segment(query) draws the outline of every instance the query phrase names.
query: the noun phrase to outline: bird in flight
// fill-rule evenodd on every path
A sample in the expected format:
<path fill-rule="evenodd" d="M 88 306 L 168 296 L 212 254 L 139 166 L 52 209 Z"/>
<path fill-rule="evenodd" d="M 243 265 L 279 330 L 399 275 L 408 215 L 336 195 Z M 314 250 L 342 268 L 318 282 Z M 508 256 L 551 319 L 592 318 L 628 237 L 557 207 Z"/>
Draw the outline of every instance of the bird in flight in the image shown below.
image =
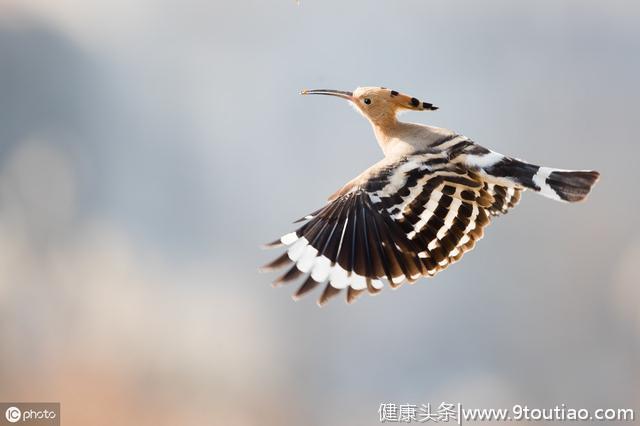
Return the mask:
<path fill-rule="evenodd" d="M 554 200 L 573 203 L 584 200 L 599 177 L 598 171 L 556 169 L 534 165 L 490 150 L 457 133 L 443 128 L 398 121 L 397 114 L 405 110 L 437 110 L 436 106 L 396 91 L 381 87 L 359 87 L 354 92 L 323 89 L 301 91 L 302 95 L 330 95 L 348 100 L 370 123 L 385 157 L 331 195 L 326 205 L 298 221 L 304 223 L 296 230 L 267 245 L 271 247 L 287 246 L 286 252 L 272 262 L 264 266 L 262 270 L 273 270 L 289 266 L 288 270 L 274 282 L 274 287 L 306 276 L 293 296 L 296 300 L 320 285 L 325 286 L 317 302 L 321 306 L 346 288 L 346 302 L 351 303 L 364 292 L 375 294 L 382 290 L 384 280 L 394 289 L 405 281 L 412 283 L 422 276 L 431 277 L 457 261 L 483 237 L 484 229 L 493 217 L 505 214 L 518 203 L 522 192 L 528 189 Z"/>

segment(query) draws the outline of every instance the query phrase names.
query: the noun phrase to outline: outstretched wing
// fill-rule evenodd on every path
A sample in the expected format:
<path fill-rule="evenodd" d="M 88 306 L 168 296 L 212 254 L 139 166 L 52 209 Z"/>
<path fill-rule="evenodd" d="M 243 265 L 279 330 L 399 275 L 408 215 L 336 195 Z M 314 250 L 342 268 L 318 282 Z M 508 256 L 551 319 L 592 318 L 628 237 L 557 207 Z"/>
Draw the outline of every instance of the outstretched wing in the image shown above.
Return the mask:
<path fill-rule="evenodd" d="M 273 269 L 290 265 L 289 270 L 275 281 L 275 285 L 289 282 L 306 274 L 306 279 L 293 297 L 298 298 L 320 285 L 325 284 L 318 304 L 323 304 L 343 289 L 347 289 L 347 300 L 351 303 L 361 292 L 378 293 L 382 288 L 384 279 L 394 288 L 406 280 L 411 283 L 421 276 L 432 276 L 461 258 L 483 235 L 483 229 L 489 222 L 489 216 L 503 211 L 516 202 L 519 192 L 508 194 L 510 190 L 487 185 L 479 174 L 459 164 L 452 164 L 444 151 L 431 151 L 412 155 L 376 166 L 368 171 L 346 192 L 319 210 L 305 217 L 306 222 L 296 231 L 284 236 L 269 246 L 287 245 L 287 252 L 264 268 Z"/>

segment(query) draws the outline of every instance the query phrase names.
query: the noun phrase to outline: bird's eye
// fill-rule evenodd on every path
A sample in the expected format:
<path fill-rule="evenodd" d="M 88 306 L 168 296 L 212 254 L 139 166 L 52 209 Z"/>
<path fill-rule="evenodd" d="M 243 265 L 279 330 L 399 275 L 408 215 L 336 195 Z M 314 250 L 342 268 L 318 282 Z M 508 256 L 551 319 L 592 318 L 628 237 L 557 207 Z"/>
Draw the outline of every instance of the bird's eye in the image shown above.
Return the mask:
<path fill-rule="evenodd" d="M 368 105 L 371 104 L 371 99 L 367 98 L 364 98 L 364 103 Z"/>

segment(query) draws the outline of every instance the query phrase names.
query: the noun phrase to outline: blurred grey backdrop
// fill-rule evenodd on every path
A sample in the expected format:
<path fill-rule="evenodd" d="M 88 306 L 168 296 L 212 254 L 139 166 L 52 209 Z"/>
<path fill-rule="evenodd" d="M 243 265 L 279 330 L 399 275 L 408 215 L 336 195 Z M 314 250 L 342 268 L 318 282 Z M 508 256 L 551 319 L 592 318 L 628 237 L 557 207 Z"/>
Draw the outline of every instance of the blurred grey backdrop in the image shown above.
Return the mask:
<path fill-rule="evenodd" d="M 467 407 L 503 408 L 518 403 L 544 409 L 563 403 L 575 408 L 640 407 L 640 248 L 638 179 L 640 90 L 640 4 L 632 1 L 500 1 L 338 0 L 222 1 L 186 0 L 95 1 L 1 0 L 0 11 L 0 400 L 62 401 L 63 425 L 196 425 L 376 425 L 379 403 L 461 402 Z M 439 105 L 437 113 L 409 113 L 406 119 L 452 128 L 497 151 L 558 168 L 597 168 L 603 176 L 586 204 L 564 205 L 528 193 L 515 211 L 493 223 L 475 251 L 436 278 L 360 300 L 350 307 L 340 299 L 319 310 L 312 296 L 294 304 L 290 298 L 293 288 L 270 288 L 271 276 L 257 274 L 257 267 L 275 255 L 258 247 L 292 228 L 290 222 L 322 205 L 327 195 L 381 157 L 368 124 L 340 100 L 297 96 L 299 89 L 324 87 L 348 90 L 365 85 L 383 85 Z"/>

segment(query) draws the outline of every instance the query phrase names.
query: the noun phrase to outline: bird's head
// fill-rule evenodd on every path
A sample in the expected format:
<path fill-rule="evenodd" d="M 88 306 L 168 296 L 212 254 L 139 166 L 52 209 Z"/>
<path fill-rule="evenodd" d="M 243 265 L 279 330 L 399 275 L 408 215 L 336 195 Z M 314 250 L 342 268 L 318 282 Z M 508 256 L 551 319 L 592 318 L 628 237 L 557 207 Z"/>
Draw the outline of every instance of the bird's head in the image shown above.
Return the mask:
<path fill-rule="evenodd" d="M 381 87 L 359 87 L 352 92 L 327 89 L 302 90 L 301 95 L 313 95 L 311 94 L 336 96 L 348 100 L 359 111 L 374 124 L 384 124 L 394 122 L 398 113 L 407 110 L 414 110 L 418 111 L 427 110 L 437 110 L 438 108 L 430 103 L 422 102 L 416 98 L 393 90 Z"/>

